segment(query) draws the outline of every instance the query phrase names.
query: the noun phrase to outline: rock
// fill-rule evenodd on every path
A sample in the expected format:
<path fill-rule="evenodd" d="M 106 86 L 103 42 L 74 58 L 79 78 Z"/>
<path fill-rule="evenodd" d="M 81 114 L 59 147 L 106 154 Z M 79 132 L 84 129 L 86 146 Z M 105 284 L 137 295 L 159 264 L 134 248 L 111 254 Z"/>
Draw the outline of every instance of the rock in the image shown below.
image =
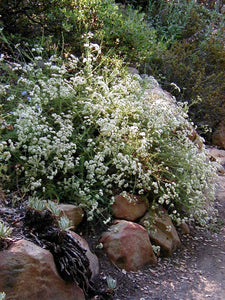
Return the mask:
<path fill-rule="evenodd" d="M 133 75 L 139 75 L 139 71 L 135 68 L 133 67 L 128 67 L 129 74 L 130 73 Z"/>
<path fill-rule="evenodd" d="M 224 175 L 225 174 L 225 170 L 223 166 L 219 163 L 217 161 L 213 161 L 212 163 L 214 167 L 215 167 L 218 174 L 219 175 Z"/>
<path fill-rule="evenodd" d="M 225 176 L 218 176 L 216 179 L 216 199 L 219 201 L 224 202 L 225 200 Z"/>
<path fill-rule="evenodd" d="M 97 256 L 91 252 L 88 244 L 86 240 L 74 232 L 70 231 L 70 234 L 81 244 L 84 249 L 86 249 L 86 255 L 89 261 L 89 267 L 92 273 L 91 279 L 99 273 L 99 262 Z"/>
<path fill-rule="evenodd" d="M 189 136 L 188 136 L 191 141 L 195 141 L 195 139 L 196 139 L 198 135 L 197 131 L 193 128 L 192 128 L 190 133 Z"/>
<path fill-rule="evenodd" d="M 156 81 L 154 77 L 143 74 L 142 77 L 144 79 L 148 78 L 148 86 L 149 88 L 145 90 L 145 93 L 150 95 L 151 98 L 154 99 L 155 103 L 158 103 L 159 107 L 161 105 L 169 105 L 174 108 L 174 112 L 173 110 L 174 116 L 178 119 L 180 116 L 180 108 L 179 108 L 175 99 L 170 93 L 162 89 L 158 82 Z M 190 127 L 192 128 L 189 128 L 190 133 L 189 136 L 190 140 L 197 145 L 198 149 L 201 151 L 204 145 L 203 140 L 204 142 L 204 139 L 200 137 L 194 127 Z M 191 126 L 189 123 L 188 127 Z"/>
<path fill-rule="evenodd" d="M 208 148 L 208 156 L 210 160 L 215 167 L 217 171 L 218 175 L 224 175 L 225 173 L 225 167 L 224 169 L 225 163 L 225 150 L 220 150 L 214 147 L 215 148 Z"/>
<path fill-rule="evenodd" d="M 225 149 L 225 126 L 223 122 L 220 122 L 219 126 L 217 128 L 213 134 L 212 137 L 212 141 L 213 145 L 217 146 L 223 149 Z"/>
<path fill-rule="evenodd" d="M 80 224 L 83 219 L 84 213 L 82 208 L 74 205 L 68 204 L 59 204 L 59 208 L 62 210 L 62 214 L 60 215 L 66 215 L 71 222 L 73 229 L 74 231 L 79 224 Z"/>
<path fill-rule="evenodd" d="M 148 201 L 146 197 L 142 196 L 137 196 L 126 193 L 127 194 L 122 194 L 115 196 L 115 201 L 113 205 L 112 206 L 112 210 L 113 216 L 120 219 L 124 219 L 129 221 L 133 221 L 143 216 L 147 210 L 148 208 Z"/>
<path fill-rule="evenodd" d="M 182 235 L 186 235 L 190 234 L 190 230 L 189 226 L 185 223 L 180 223 L 182 224 L 178 227 L 180 228 L 181 232 Z"/>
<path fill-rule="evenodd" d="M 144 266 L 144 265 L 149 264 L 156 263 L 156 258 L 153 252 L 151 243 L 149 239 L 147 230 L 139 224 L 123 220 L 114 222 L 116 223 L 110 227 L 108 231 L 102 234 L 100 241 L 103 245 L 104 249 L 108 256 L 110 260 L 120 268 L 129 271 L 136 271 Z"/>
<path fill-rule="evenodd" d="M 36 300 L 44 299 L 47 300 L 85 300 L 84 294 L 81 288 L 72 283 L 67 283 L 58 275 L 52 254 L 48 251 L 36 245 L 29 241 L 22 239 L 12 244 L 12 245 L 9 249 L 0 251 L 0 291 L 4 291 L 7 295 L 6 299 L 25 300 L 31 299 Z"/>
<path fill-rule="evenodd" d="M 141 219 L 140 224 L 147 228 L 149 233 L 150 241 L 151 239 L 152 244 L 159 246 L 160 246 L 160 253 L 165 256 L 170 256 L 176 249 L 176 248 L 181 246 L 181 242 L 174 226 L 171 219 L 168 214 L 167 211 L 162 208 L 156 213 L 155 211 L 150 211 Z"/>
<path fill-rule="evenodd" d="M 204 139 L 202 138 L 197 134 L 196 138 L 193 140 L 193 143 L 197 145 L 198 149 L 201 151 L 203 149 L 204 143 L 203 144 Z"/>
<path fill-rule="evenodd" d="M 191 129 L 190 127 L 190 132 L 189 136 L 188 136 L 191 141 L 195 144 L 196 144 L 199 150 L 202 150 L 203 146 L 204 145 L 203 140 L 199 135 L 194 127 L 192 127 Z"/>
<path fill-rule="evenodd" d="M 225 165 L 225 150 L 220 150 L 214 147 L 212 148 L 208 148 L 208 154 L 209 158 L 213 161 L 215 161 L 223 165 L 224 163 Z"/>

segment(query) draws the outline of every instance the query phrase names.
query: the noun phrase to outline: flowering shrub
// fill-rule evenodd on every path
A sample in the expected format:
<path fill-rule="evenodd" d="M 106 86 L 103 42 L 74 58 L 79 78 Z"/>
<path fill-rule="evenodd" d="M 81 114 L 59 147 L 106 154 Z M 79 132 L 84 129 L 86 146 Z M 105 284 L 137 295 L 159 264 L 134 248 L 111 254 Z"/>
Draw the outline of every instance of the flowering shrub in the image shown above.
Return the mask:
<path fill-rule="evenodd" d="M 207 200 L 213 200 L 213 186 L 210 182 L 214 175 L 214 168 L 208 163 L 205 149 L 200 150 L 189 138 L 192 128 L 182 107 L 160 89 L 156 80 L 152 77 L 127 74 L 119 65 L 119 61 L 105 63 L 98 44 L 85 43 L 86 54 L 80 60 L 72 55 L 64 62 L 54 56 L 45 61 L 40 56 L 42 49 L 33 49 L 39 53 L 32 62 L 25 64 L 11 64 L 11 72 L 18 77 L 14 84 L 3 85 L 5 114 L 2 122 L 1 161 L 7 160 L 8 172 L 11 182 L 11 188 L 17 183 L 23 193 L 42 198 L 57 198 L 61 201 L 73 202 L 86 208 L 89 221 L 94 214 L 107 216 L 106 212 L 114 200 L 114 195 L 121 192 L 147 195 L 151 205 L 163 205 L 168 209 L 174 219 L 179 223 L 183 217 L 195 218 L 202 223 L 207 221 L 207 212 L 204 208 Z"/>

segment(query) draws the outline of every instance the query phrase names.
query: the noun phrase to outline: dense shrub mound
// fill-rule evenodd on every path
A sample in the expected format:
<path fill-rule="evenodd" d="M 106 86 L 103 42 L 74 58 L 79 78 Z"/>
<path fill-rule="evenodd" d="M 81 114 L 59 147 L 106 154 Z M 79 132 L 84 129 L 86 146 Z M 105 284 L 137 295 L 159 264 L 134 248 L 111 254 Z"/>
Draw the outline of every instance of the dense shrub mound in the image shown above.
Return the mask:
<path fill-rule="evenodd" d="M 121 62 L 117 60 L 108 62 L 103 57 L 99 45 L 90 43 L 87 38 L 84 46 L 85 54 L 79 59 L 72 55 L 63 61 L 55 55 L 46 60 L 41 57 L 42 48 L 33 49 L 34 59 L 31 63 L 20 64 L 10 63 L 1 58 L 1 63 L 8 77 L 8 82 L 1 85 L 2 106 L 0 155 L 1 165 L 6 168 L 1 171 L 5 187 L 11 190 L 18 188 L 21 193 L 45 199 L 49 198 L 73 202 L 86 208 L 89 221 L 94 215 L 109 217 L 108 209 L 113 201 L 114 195 L 123 192 L 148 195 L 150 205 L 162 205 L 167 208 L 175 220 L 179 223 L 183 217 L 194 218 L 203 224 L 208 220 L 205 203 L 213 199 L 213 186 L 210 181 L 214 175 L 214 170 L 208 160 L 204 149 L 200 150 L 190 139 L 192 126 L 188 121 L 187 115 L 176 101 L 160 90 L 156 81 L 152 77 L 127 74 L 120 66 Z"/>

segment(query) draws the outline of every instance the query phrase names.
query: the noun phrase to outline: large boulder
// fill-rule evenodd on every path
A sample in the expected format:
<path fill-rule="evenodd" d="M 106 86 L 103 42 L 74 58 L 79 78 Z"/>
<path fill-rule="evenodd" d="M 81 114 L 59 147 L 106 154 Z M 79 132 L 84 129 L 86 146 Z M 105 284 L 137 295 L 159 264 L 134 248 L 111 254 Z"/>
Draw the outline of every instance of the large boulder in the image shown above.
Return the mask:
<path fill-rule="evenodd" d="M 116 223 L 110 227 L 108 231 L 102 234 L 100 241 L 103 245 L 103 247 L 108 256 L 110 260 L 120 268 L 129 271 L 136 271 L 142 267 L 147 264 L 156 263 L 156 258 L 153 252 L 152 246 L 149 239 L 147 230 L 139 224 L 123 220 L 114 222 Z"/>
<path fill-rule="evenodd" d="M 147 210 L 148 208 L 148 202 L 146 197 L 142 196 L 136 196 L 131 194 L 125 193 L 127 194 L 122 194 L 115 196 L 115 201 L 112 206 L 112 212 L 114 216 L 114 217 L 130 221 L 133 221 L 143 216 Z"/>
<path fill-rule="evenodd" d="M 225 150 L 220 150 L 214 147 L 212 147 L 207 149 L 208 153 L 208 156 L 211 161 L 211 162 L 214 166 L 216 170 L 218 175 L 224 175 L 225 173 L 225 167 L 224 169 L 225 163 Z"/>
<path fill-rule="evenodd" d="M 172 107 L 174 108 L 174 114 L 179 120 L 180 114 L 180 109 L 178 109 L 177 101 L 173 101 L 176 99 L 167 91 L 163 90 L 157 81 L 151 76 L 147 78 L 151 81 L 148 82 L 149 89 L 145 89 L 145 93 L 147 93 L 151 96 L 152 100 L 154 97 L 155 102 L 159 104 L 159 106 L 164 104 L 168 104 Z M 189 134 L 189 138 L 198 148 L 201 151 L 203 147 L 203 140 L 199 135 L 195 129 L 190 123 L 186 123 L 187 128 L 190 133 Z M 146 75 L 143 75 L 144 78 L 146 78 Z"/>
<path fill-rule="evenodd" d="M 36 245 L 29 241 L 22 239 L 12 244 L 10 248 L 6 250 L 0 251 L 0 291 L 3 291 L 7 294 L 6 299 L 25 300 L 38 300 L 42 299 L 49 300 L 85 300 L 84 294 L 81 288 L 72 283 L 67 283 L 58 275 L 52 254 L 48 251 Z"/>
<path fill-rule="evenodd" d="M 219 163 L 223 165 L 225 165 L 225 150 L 221 150 L 214 147 L 206 149 L 208 150 L 208 154 L 209 158 L 213 161 L 217 161 Z"/>
<path fill-rule="evenodd" d="M 220 148 L 225 149 L 225 126 L 224 122 L 220 122 L 219 126 L 217 128 L 213 134 L 212 137 L 212 141 L 213 145 L 220 147 Z"/>
<path fill-rule="evenodd" d="M 157 211 L 157 212 L 154 210 L 150 211 L 141 219 L 140 224 L 148 229 L 149 235 L 151 242 L 155 245 L 160 246 L 160 253 L 165 256 L 170 256 L 177 248 L 181 246 L 181 242 L 174 226 L 171 219 L 168 214 L 167 211 L 162 208 Z"/>
<path fill-rule="evenodd" d="M 98 259 L 96 255 L 92 253 L 86 240 L 74 232 L 70 231 L 70 233 L 81 245 L 86 251 L 86 255 L 89 261 L 89 267 L 91 271 L 92 274 L 91 279 L 99 273 L 99 263 Z"/>
<path fill-rule="evenodd" d="M 60 204 L 58 205 L 61 211 L 62 211 L 61 215 L 65 215 L 70 221 L 72 226 L 72 229 L 75 230 L 79 224 L 80 224 L 83 219 L 84 213 L 82 208 L 74 205 L 68 204 Z"/>
<path fill-rule="evenodd" d="M 215 192 L 216 198 L 217 200 L 223 202 L 225 201 L 225 176 L 218 176 L 216 179 L 216 194 Z"/>
<path fill-rule="evenodd" d="M 215 196 L 216 194 L 216 199 L 222 202 L 223 203 L 225 199 L 225 156 L 225 150 L 220 150 L 214 147 L 208 149 L 208 155 L 211 161 L 216 164 L 217 172 L 219 176 L 218 175 L 215 179 L 216 185 L 216 191 Z"/>

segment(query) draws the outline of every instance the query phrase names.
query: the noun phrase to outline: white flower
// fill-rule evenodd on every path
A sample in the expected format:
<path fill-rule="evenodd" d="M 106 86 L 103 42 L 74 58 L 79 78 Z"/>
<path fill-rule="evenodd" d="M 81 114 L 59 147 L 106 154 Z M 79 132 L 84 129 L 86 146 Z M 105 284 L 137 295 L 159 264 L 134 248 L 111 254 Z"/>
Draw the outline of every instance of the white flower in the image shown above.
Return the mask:
<path fill-rule="evenodd" d="M 173 211 L 171 215 L 176 222 L 180 222 L 179 209 L 180 204 L 185 207 L 191 207 L 190 213 L 203 222 L 207 219 L 204 204 L 206 200 L 206 189 L 208 198 L 213 199 L 214 189 L 210 182 L 215 173 L 211 165 L 205 162 L 207 158 L 204 148 L 201 153 L 196 145 L 192 143 L 188 137 L 190 125 L 184 112 L 174 99 L 168 100 L 167 94 L 160 90 L 155 78 L 146 76 L 143 80 L 138 76 L 122 76 L 120 70 L 115 67 L 106 66 L 100 70 L 95 69 L 93 63 L 100 52 L 100 47 L 95 44 L 91 44 L 87 39 L 86 46 L 88 55 L 81 58 L 86 65 L 79 71 L 79 60 L 73 55 L 62 65 L 57 56 L 53 56 L 48 60 L 43 60 L 41 56 L 42 49 L 35 46 L 33 51 L 37 53 L 36 61 L 25 65 L 15 64 L 14 69 L 20 69 L 20 74 L 16 84 L 24 93 L 20 96 L 22 101 L 15 109 L 13 115 L 16 119 L 14 126 L 16 134 L 16 139 L 5 144 L 0 143 L 0 151 L 5 155 L 1 159 L 10 159 L 17 151 L 24 167 L 25 185 L 24 190 L 34 193 L 47 191 L 47 184 L 52 185 L 63 194 L 77 200 L 81 204 L 88 210 L 88 220 L 93 219 L 94 213 L 100 214 L 107 207 L 113 203 L 113 191 L 118 189 L 141 195 L 152 192 L 155 204 L 167 204 Z M 5 96 L 10 91 L 7 101 L 19 100 L 17 95 L 13 91 L 12 86 L 3 86 Z M 71 67 L 78 72 L 70 74 L 66 71 Z M 43 68 L 37 67 L 39 60 L 43 61 Z M 42 186 L 41 178 L 46 185 L 46 188 Z M 31 101 L 25 101 L 28 94 Z M 100 207 L 102 202 L 107 201 Z"/>

